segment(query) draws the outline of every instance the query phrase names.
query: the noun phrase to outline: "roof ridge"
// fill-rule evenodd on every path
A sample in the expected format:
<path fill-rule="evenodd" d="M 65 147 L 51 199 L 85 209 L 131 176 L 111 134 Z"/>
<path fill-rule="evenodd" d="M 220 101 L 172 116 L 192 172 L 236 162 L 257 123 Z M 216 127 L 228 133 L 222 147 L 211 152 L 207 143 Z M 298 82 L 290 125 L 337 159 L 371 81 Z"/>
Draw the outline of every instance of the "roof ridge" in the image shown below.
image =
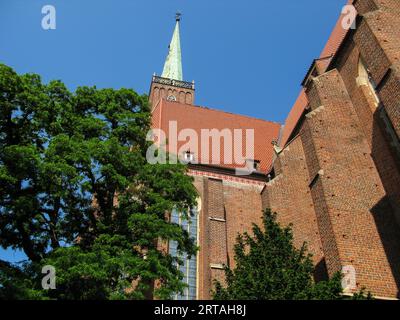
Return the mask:
<path fill-rule="evenodd" d="M 265 122 L 282 126 L 283 124 L 278 122 L 264 119 L 258 118 L 253 116 L 245 115 L 228 111 L 223 110 L 219 109 L 211 108 L 206 106 L 194 105 L 188 105 L 177 102 L 171 102 L 164 99 L 162 99 L 166 101 L 164 102 L 171 103 L 175 103 L 180 105 L 184 105 L 186 107 L 199 108 L 212 111 L 224 113 L 228 114 L 242 117 L 251 119 Z"/>

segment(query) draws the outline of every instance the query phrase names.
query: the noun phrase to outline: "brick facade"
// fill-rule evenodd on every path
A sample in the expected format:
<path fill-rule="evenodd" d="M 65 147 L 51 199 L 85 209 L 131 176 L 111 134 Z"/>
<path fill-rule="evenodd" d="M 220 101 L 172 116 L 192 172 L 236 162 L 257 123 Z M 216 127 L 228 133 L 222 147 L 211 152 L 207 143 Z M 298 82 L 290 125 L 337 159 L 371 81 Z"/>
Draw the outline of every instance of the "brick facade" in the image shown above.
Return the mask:
<path fill-rule="evenodd" d="M 303 146 L 300 138 L 298 135 L 285 150 L 281 152 L 275 162 L 279 164 L 279 170 L 275 165 L 275 170 L 277 177 L 267 184 L 262 193 L 262 200 L 263 208 L 269 208 L 275 212 L 279 212 L 278 221 L 285 225 L 291 224 L 295 235 L 295 246 L 301 247 L 305 241 L 309 250 L 314 253 L 313 259 L 316 266 L 318 266 L 318 271 L 316 274 L 316 278 L 320 279 L 325 277 L 325 264 L 319 232 L 316 222 L 317 217 L 314 210 L 314 206 L 309 188 L 310 180 Z"/>
<path fill-rule="evenodd" d="M 201 199 L 199 222 L 198 285 L 198 299 L 210 299 L 213 279 L 223 280 L 223 265 L 234 266 L 233 246 L 238 233 L 251 230 L 252 223 L 261 223 L 262 209 L 269 208 L 278 213 L 279 222 L 293 227 L 295 245 L 299 247 L 305 242 L 313 256 L 316 280 L 324 279 L 348 266 L 355 267 L 357 291 L 364 287 L 375 296 L 385 298 L 399 298 L 400 281 L 400 151 L 397 145 L 400 131 L 400 0 L 355 0 L 348 2 L 354 4 L 359 13 L 356 29 L 345 32 L 341 30 L 339 21 L 321 56 L 332 58 L 315 62 L 315 67 L 303 83 L 304 88 L 287 120 L 280 147 L 271 147 L 264 153 L 256 150 L 263 160 L 262 167 L 269 168 L 273 152 L 272 179 L 240 178 L 225 174 L 210 174 L 209 170 L 196 169 L 189 172 L 195 179 L 194 183 Z M 205 123 L 199 115 L 214 112 L 192 107 L 171 113 L 175 106 L 166 104 L 171 114 L 161 112 L 162 101 L 156 106 L 153 115 L 154 127 L 163 127 L 162 121 L 177 119 L 188 128 L 187 119 L 193 119 L 194 112 L 203 121 L 192 124 L 197 131 Z M 279 133 L 276 125 L 268 137 L 269 142 Z M 232 118 L 232 125 L 238 125 L 243 120 Z M 229 116 L 220 114 L 225 120 Z"/>
<path fill-rule="evenodd" d="M 297 136 L 284 147 L 283 151 L 276 155 L 276 178 L 266 185 L 262 193 L 263 207 L 269 207 L 276 211 L 284 224 L 292 223 L 297 246 L 306 240 L 318 266 L 318 261 L 324 261 L 329 276 L 347 266 L 353 266 L 356 272 L 357 290 L 364 287 L 378 297 L 394 298 L 399 297 L 400 277 L 400 234 L 399 223 L 400 178 L 398 153 L 393 138 L 400 136 L 400 87 L 398 68 L 400 49 L 399 35 L 400 1 L 359 0 L 353 2 L 360 14 L 355 31 L 350 31 L 326 70 L 312 76 L 305 83 L 308 107 Z M 360 80 L 360 66 L 364 65 L 376 87 L 377 99 L 369 84 Z M 379 114 L 384 111 L 387 115 L 395 132 L 390 135 L 387 125 Z"/>
<path fill-rule="evenodd" d="M 206 173 L 202 172 L 196 172 L 194 184 L 198 191 L 201 198 L 201 207 L 199 221 L 199 246 L 198 295 L 198 299 L 210 299 L 213 286 L 213 280 L 216 279 L 223 282 L 224 276 L 223 265 L 234 266 L 234 254 L 233 249 L 237 235 L 242 232 L 251 230 L 252 223 L 260 223 L 262 215 L 262 209 L 260 193 L 263 184 L 230 177 L 222 175 L 219 178 L 210 176 Z"/>
<path fill-rule="evenodd" d="M 161 83 L 159 82 L 155 82 L 153 76 L 153 80 L 151 83 L 149 95 L 149 99 L 154 108 L 158 102 L 162 99 L 167 99 L 170 97 L 174 97 L 175 101 L 184 104 L 193 105 L 194 103 L 195 93 L 194 84 L 192 88 L 184 87 L 178 85 Z"/>

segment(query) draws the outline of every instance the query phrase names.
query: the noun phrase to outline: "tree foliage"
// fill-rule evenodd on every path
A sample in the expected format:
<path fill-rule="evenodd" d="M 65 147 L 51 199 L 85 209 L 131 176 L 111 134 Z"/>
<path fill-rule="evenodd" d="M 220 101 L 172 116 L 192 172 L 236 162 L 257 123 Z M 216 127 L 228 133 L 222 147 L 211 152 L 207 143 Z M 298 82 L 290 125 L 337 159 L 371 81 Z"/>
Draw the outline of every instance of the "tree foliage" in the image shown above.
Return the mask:
<path fill-rule="evenodd" d="M 159 240 L 176 240 L 181 251 L 191 256 L 197 249 L 183 228 L 166 221 L 165 214 L 175 208 L 183 211 L 196 203 L 196 191 L 183 165 L 149 165 L 145 157 L 149 142 L 145 138 L 150 126 L 151 114 L 147 98 L 129 89 L 98 89 L 94 87 L 80 87 L 71 93 L 61 81 L 54 81 L 44 84 L 36 74 L 17 75 L 11 68 L 0 64 L 0 244 L 3 248 L 22 249 L 28 258 L 24 267 L 2 264 L 0 269 L 3 279 L 9 279 L 8 286 L 0 285 L 1 296 L 13 295 L 20 297 L 45 297 L 65 299 L 145 299 L 156 280 L 155 295 L 164 299 L 183 288 L 182 275 L 175 266 L 179 261 L 158 249 Z M 44 292 L 40 288 L 41 268 L 44 264 L 56 266 L 57 289 Z M 9 287 L 13 281 L 17 288 Z"/>
<path fill-rule="evenodd" d="M 294 247 L 291 227 L 282 228 L 276 221 L 276 215 L 266 210 L 263 217 L 263 230 L 258 226 L 254 224 L 252 229 L 253 237 L 247 233 L 239 235 L 234 249 L 236 266 L 232 269 L 225 267 L 226 281 L 225 286 L 217 281 L 215 285 L 214 298 L 220 300 L 298 300 L 321 299 L 325 300 L 340 299 L 342 291 L 340 274 L 335 275 L 331 280 L 315 283 L 313 279 L 314 268 L 311 259 L 311 255 L 307 253 L 307 249 L 305 244 L 299 250 Z"/>

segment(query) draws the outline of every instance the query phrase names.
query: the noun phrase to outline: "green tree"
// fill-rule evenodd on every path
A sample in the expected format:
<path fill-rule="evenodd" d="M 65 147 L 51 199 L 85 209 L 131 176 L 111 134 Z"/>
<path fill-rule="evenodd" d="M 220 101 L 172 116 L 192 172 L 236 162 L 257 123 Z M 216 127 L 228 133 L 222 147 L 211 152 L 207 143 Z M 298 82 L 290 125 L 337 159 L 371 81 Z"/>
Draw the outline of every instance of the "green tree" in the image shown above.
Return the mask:
<path fill-rule="evenodd" d="M 239 235 L 234 249 L 236 266 L 232 271 L 229 267 L 225 267 L 226 281 L 226 286 L 217 281 L 215 284 L 214 299 L 221 300 L 279 300 L 340 299 L 342 291 L 340 274 L 335 275 L 331 280 L 314 283 L 312 274 L 314 270 L 310 254 L 307 255 L 306 244 L 299 250 L 294 247 L 291 227 L 282 228 L 276 221 L 276 215 L 269 210 L 266 210 L 263 217 L 263 223 L 264 231 L 258 226 L 254 224 L 252 229 L 254 236 L 247 234 Z"/>
<path fill-rule="evenodd" d="M 4 248 L 22 249 L 28 258 L 24 266 L 0 264 L 1 276 L 7 280 L 7 286 L 0 284 L 0 296 L 34 297 L 40 296 L 63 299 L 144 299 L 152 291 L 158 298 L 168 298 L 173 292 L 183 291 L 182 275 L 175 266 L 181 261 L 157 249 L 161 241 L 176 240 L 182 253 L 193 255 L 197 249 L 187 233 L 179 226 L 167 222 L 164 216 L 174 208 L 183 211 L 195 205 L 196 191 L 183 165 L 158 164 L 152 166 L 146 162 L 146 151 L 151 142 L 145 140 L 150 126 L 151 115 L 147 96 L 140 96 L 131 89 L 98 89 L 94 87 L 80 87 L 72 94 L 60 80 L 44 84 L 37 74 L 18 75 L 10 68 L 0 63 L 0 245 Z M 56 268 L 57 290 L 41 291 L 41 267 L 48 264 Z M 153 290 L 154 281 L 158 284 Z"/>

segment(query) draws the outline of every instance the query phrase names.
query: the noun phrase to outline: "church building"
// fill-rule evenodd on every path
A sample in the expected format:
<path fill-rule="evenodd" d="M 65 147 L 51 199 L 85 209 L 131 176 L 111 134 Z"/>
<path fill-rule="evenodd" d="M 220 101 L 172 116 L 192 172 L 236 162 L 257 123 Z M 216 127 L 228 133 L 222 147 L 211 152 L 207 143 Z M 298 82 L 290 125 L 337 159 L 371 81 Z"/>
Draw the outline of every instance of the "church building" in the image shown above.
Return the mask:
<path fill-rule="evenodd" d="M 304 79 L 300 93 L 283 125 L 265 120 L 230 113 L 195 104 L 195 82 L 183 79 L 180 39 L 180 14 L 176 16 L 175 28 L 161 77 L 153 74 L 149 94 L 152 107 L 152 127 L 164 131 L 168 138 L 185 131 L 184 138 L 201 137 L 197 146 L 189 148 L 186 139 L 178 139 L 175 145 L 167 138 L 166 149 L 188 163 L 188 174 L 192 176 L 199 195 L 198 204 L 193 210 L 190 223 L 180 217 L 180 212 L 172 212 L 170 218 L 172 222 L 181 224 L 196 241 L 200 249 L 196 257 L 184 259 L 185 263 L 181 268 L 188 286 L 183 295 L 176 295 L 175 299 L 210 299 L 213 279 L 224 280 L 224 265 L 234 266 L 233 248 L 238 233 L 251 230 L 252 223 L 260 223 L 263 209 L 269 208 L 278 213 L 279 222 L 283 225 L 292 224 L 296 247 L 306 242 L 315 264 L 315 281 L 325 279 L 340 271 L 345 275 L 344 290 L 349 295 L 364 288 L 380 299 L 400 298 L 400 43 L 400 0 L 348 0 L 357 9 L 356 28 L 344 28 L 344 13 L 339 19 L 320 56 L 313 61 Z M 177 254 L 176 244 L 168 243 L 167 249 L 172 255 Z M 247 154 L 249 131 L 252 150 Z M 233 155 L 238 147 L 241 161 Z M 246 175 L 243 168 L 250 169 Z"/>

